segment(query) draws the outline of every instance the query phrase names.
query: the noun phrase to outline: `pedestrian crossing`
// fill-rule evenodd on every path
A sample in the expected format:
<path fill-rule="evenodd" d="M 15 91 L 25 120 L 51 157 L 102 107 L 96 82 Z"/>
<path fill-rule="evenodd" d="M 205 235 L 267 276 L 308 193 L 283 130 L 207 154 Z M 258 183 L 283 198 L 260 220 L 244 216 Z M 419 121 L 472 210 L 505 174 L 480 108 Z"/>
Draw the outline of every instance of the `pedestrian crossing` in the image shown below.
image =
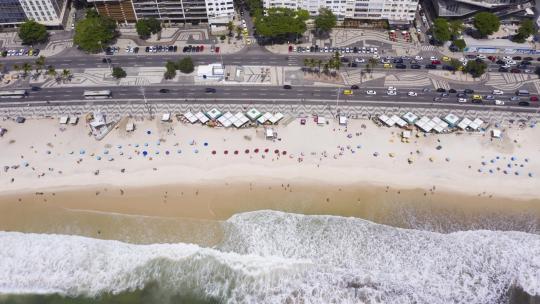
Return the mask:
<path fill-rule="evenodd" d="M 432 45 L 422 45 L 421 48 L 422 51 L 434 51 L 436 50 L 436 46 Z"/>
<path fill-rule="evenodd" d="M 446 90 L 449 90 L 451 88 L 449 83 L 447 81 L 441 80 L 431 79 L 432 82 L 434 87 L 438 89 L 438 88 L 442 88 Z"/>
<path fill-rule="evenodd" d="M 290 66 L 298 66 L 298 57 L 294 56 L 289 56 L 287 60 L 287 64 Z"/>

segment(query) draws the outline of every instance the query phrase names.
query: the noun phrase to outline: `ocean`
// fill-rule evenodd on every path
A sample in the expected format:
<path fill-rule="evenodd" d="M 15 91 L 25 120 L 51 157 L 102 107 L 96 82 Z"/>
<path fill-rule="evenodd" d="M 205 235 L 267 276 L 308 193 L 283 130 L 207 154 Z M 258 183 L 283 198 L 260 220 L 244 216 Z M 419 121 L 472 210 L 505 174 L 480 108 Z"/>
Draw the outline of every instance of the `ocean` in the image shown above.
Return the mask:
<path fill-rule="evenodd" d="M 486 303 L 510 303 L 514 289 L 530 295 L 540 295 L 540 234 L 527 232 L 478 230 L 445 232 L 398 228 L 355 218 L 319 215 L 305 215 L 273 211 L 255 211 L 236 214 L 222 223 L 223 235 L 217 244 L 206 247 L 188 243 L 136 244 L 71 235 L 0 232 L 0 299 L 0 303 L 281 303 Z"/>

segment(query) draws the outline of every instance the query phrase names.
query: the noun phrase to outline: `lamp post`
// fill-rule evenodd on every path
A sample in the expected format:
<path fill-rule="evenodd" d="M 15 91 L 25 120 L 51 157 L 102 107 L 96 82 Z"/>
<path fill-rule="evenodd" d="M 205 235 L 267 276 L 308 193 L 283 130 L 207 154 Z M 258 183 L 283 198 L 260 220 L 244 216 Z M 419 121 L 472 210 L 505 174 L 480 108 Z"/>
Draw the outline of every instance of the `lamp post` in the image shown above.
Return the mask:
<path fill-rule="evenodd" d="M 99 44 L 102 51 L 105 55 L 106 61 L 111 72 L 112 74 L 112 68 L 110 63 L 110 59 L 105 52 L 103 48 L 102 43 L 101 41 L 98 41 L 98 45 Z"/>

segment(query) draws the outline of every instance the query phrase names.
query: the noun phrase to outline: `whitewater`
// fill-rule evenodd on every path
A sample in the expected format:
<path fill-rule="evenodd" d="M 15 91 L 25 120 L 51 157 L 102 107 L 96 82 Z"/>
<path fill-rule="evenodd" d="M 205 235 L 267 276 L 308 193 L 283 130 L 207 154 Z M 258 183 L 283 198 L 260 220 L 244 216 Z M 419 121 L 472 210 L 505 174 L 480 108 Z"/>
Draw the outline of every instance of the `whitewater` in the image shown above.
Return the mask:
<path fill-rule="evenodd" d="M 176 293 L 190 293 L 202 298 L 217 299 L 222 303 L 491 303 L 506 303 L 509 289 L 518 286 L 531 295 L 540 295 L 540 235 L 521 232 L 505 232 L 484 230 L 457 232 L 447 234 L 386 226 L 360 219 L 331 216 L 300 215 L 274 211 L 258 211 L 235 215 L 223 223 L 225 234 L 223 241 L 214 248 L 206 248 L 191 244 L 162 244 L 140 245 L 75 236 L 0 232 L 0 293 L 8 294 L 31 293 L 58 293 L 69 296 L 98 296 L 105 293 L 118 293 L 140 289 L 152 283 L 157 283 L 161 289 Z"/>

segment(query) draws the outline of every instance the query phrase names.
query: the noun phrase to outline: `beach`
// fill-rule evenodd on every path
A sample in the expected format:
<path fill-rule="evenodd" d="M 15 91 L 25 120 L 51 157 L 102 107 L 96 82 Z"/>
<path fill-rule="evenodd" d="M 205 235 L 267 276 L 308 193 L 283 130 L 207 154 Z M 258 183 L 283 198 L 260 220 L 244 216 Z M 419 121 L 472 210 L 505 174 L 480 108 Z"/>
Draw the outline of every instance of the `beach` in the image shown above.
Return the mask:
<path fill-rule="evenodd" d="M 127 133 L 125 118 L 101 140 L 96 140 L 82 119 L 77 125 L 59 124 L 58 119 L 38 119 L 19 124 L 5 119 L 0 126 L 8 130 L 0 139 L 0 231 L 0 273 L 10 273 L 0 280 L 0 294 L 15 294 L 14 298 L 0 298 L 0 302 L 87 301 L 87 297 L 106 303 L 109 296 L 130 298 L 142 303 L 149 292 L 164 303 L 174 303 L 178 298 L 200 303 L 267 303 L 326 302 L 353 303 L 384 298 L 387 303 L 446 303 L 466 299 L 470 303 L 507 303 L 515 286 L 529 295 L 540 294 L 538 266 L 540 214 L 540 162 L 537 158 L 540 147 L 540 130 L 532 127 L 502 126 L 503 138 L 492 139 L 489 131 L 426 135 L 413 131 L 407 143 L 401 140 L 401 129 L 382 127 L 369 120 L 350 120 L 345 127 L 332 120 L 321 126 L 308 117 L 305 126 L 292 117 L 272 126 L 277 138 L 265 139 L 265 127 L 238 129 L 212 128 L 178 121 L 134 120 L 135 130 Z"/>

